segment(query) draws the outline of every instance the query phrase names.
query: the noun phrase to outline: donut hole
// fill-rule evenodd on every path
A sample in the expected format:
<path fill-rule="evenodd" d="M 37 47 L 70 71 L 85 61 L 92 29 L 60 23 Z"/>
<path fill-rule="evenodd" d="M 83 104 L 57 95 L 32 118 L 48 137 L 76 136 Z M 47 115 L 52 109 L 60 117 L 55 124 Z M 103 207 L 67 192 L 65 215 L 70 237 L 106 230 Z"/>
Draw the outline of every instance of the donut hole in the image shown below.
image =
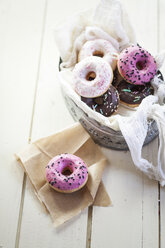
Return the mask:
<path fill-rule="evenodd" d="M 138 70 L 142 70 L 146 67 L 145 66 L 144 62 L 140 61 L 139 60 L 136 64 L 136 67 Z"/>
<path fill-rule="evenodd" d="M 93 56 L 101 57 L 101 59 L 104 55 L 104 53 L 100 51 L 94 51 L 93 54 Z"/>
<path fill-rule="evenodd" d="M 60 173 L 63 175 L 68 176 L 72 174 L 73 172 L 71 168 L 67 166 L 68 167 L 63 168 L 62 172 Z"/>
<path fill-rule="evenodd" d="M 94 72 L 89 72 L 86 76 L 86 80 L 89 81 L 91 81 L 95 79 L 96 77 L 96 73 Z"/>

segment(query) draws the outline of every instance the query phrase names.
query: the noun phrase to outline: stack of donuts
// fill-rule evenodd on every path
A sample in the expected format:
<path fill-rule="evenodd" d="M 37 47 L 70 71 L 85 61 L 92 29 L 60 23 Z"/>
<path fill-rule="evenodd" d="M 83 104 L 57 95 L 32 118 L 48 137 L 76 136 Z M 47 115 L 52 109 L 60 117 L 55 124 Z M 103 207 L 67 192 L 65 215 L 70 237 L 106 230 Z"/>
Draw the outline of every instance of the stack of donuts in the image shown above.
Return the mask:
<path fill-rule="evenodd" d="M 145 97 L 154 94 L 154 90 L 151 84 L 151 81 L 157 73 L 160 78 L 160 72 L 158 72 L 156 62 L 153 56 L 147 51 L 138 45 L 131 45 L 119 53 L 109 41 L 101 39 L 86 41 L 82 47 L 78 55 L 78 61 L 73 70 L 73 78 L 75 90 L 83 102 L 84 102 L 92 109 L 107 117 L 108 117 L 118 111 L 119 102 L 130 107 L 137 107 Z"/>

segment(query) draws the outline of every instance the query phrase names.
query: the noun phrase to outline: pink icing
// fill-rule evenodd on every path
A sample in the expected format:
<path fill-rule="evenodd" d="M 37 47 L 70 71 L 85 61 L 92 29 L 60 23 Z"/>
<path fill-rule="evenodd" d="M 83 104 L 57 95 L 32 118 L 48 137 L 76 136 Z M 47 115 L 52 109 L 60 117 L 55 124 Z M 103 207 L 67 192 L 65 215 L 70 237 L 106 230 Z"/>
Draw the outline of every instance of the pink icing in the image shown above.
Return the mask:
<path fill-rule="evenodd" d="M 112 69 L 106 61 L 101 58 L 92 56 L 90 56 L 77 63 L 74 69 L 73 70 L 73 78 L 75 86 L 75 90 L 80 96 L 87 97 L 91 98 L 99 96 L 105 93 L 105 92 L 109 87 L 112 81 L 113 77 L 113 73 Z M 87 74 L 91 72 L 95 72 L 96 76 L 94 80 L 90 81 L 86 79 Z"/>
<path fill-rule="evenodd" d="M 64 153 L 66 154 L 61 154 L 55 157 L 51 160 L 49 162 L 46 168 L 46 177 L 49 184 L 55 189 L 66 192 L 73 191 L 74 191 L 79 188 L 84 184 L 87 178 L 88 174 L 87 166 L 86 165 L 82 159 L 74 155 Z M 67 167 L 72 173 L 69 175 L 63 175 L 64 171 Z"/>
<path fill-rule="evenodd" d="M 157 69 L 156 62 L 151 54 L 142 48 L 138 46 L 132 46 L 125 49 L 120 53 L 118 63 L 118 68 L 121 74 L 125 80 L 133 84 L 139 85 L 143 85 L 146 83 L 150 82 L 151 79 L 155 76 Z"/>

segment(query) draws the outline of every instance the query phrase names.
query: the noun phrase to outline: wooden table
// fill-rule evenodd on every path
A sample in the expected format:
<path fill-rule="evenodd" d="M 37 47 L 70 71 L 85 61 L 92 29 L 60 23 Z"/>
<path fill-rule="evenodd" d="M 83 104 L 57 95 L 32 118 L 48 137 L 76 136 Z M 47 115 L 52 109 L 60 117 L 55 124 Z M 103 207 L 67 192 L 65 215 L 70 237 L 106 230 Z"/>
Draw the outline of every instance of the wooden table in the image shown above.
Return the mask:
<path fill-rule="evenodd" d="M 113 206 L 106 208 L 96 207 L 87 209 L 81 214 L 59 228 L 55 229 L 50 218 L 36 197 L 30 184 L 14 157 L 14 153 L 30 142 L 39 138 L 53 133 L 74 123 L 67 110 L 62 97 L 56 74 L 59 56 L 54 40 L 53 30 L 57 23 L 78 11 L 90 8 L 98 2 L 94 0 L 85 0 L 81 1 L 73 0 L 0 0 L 0 7 L 0 121 L 0 155 L 1 159 L 0 172 L 0 247 L 7 248 L 17 247 L 24 248 L 78 248 L 110 248 L 165 248 L 165 190 L 159 187 L 158 183 L 150 180 L 135 168 L 128 152 L 105 151 L 109 159 L 109 164 L 104 173 L 103 180 L 113 202 Z M 165 24 L 165 0 L 122 0 L 135 28 L 138 42 L 154 54 L 165 48 Z M 143 149 L 145 156 L 156 163 L 158 139 Z"/>

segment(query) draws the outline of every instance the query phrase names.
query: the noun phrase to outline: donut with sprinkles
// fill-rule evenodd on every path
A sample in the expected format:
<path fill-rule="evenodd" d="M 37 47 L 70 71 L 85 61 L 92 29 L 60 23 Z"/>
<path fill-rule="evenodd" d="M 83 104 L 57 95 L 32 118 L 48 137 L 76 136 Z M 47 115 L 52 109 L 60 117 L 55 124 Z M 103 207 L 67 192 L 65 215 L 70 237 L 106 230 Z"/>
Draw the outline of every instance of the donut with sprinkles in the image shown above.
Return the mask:
<path fill-rule="evenodd" d="M 150 95 L 153 95 L 154 93 L 154 89 L 151 84 L 150 82 L 144 85 L 137 85 L 131 84 L 126 81 L 121 77 L 119 77 L 117 71 L 115 71 L 115 75 L 114 79 L 112 83 L 113 85 L 118 91 L 121 103 L 130 107 L 135 107 L 139 106 L 139 105 L 144 98 Z M 156 76 L 162 80 L 163 80 L 163 78 L 162 73 L 158 70 L 156 74 Z"/>
<path fill-rule="evenodd" d="M 85 58 L 75 65 L 74 69 L 73 70 L 73 80 L 75 91 L 81 96 L 89 98 L 94 98 L 102 95 L 107 91 L 111 84 L 113 79 L 113 72 L 111 66 L 103 59 L 99 57 L 91 56 Z"/>
<path fill-rule="evenodd" d="M 107 117 L 111 116 L 111 115 L 117 111 L 119 103 L 119 95 L 117 90 L 111 85 L 107 92 L 105 92 L 102 96 L 94 98 L 89 98 L 81 97 L 81 100 L 87 104 L 90 108 L 99 113 Z"/>
<path fill-rule="evenodd" d="M 125 80 L 122 80 L 117 87 L 117 91 L 118 90 L 121 103 L 122 103 L 128 106 L 133 107 L 137 107 L 145 97 L 149 96 L 154 94 L 154 90 L 150 83 L 143 85 L 135 85 L 127 83 Z"/>
<path fill-rule="evenodd" d="M 82 159 L 77 156 L 70 154 L 64 153 L 66 154 L 61 154 L 51 159 L 46 167 L 46 179 L 51 187 L 55 190 L 62 193 L 71 193 L 76 191 L 82 188 L 86 183 L 88 179 L 88 170 L 87 166 Z"/>
<path fill-rule="evenodd" d="M 153 56 L 147 51 L 141 47 L 137 45 L 138 46 L 133 45 L 123 50 L 119 55 L 117 64 L 119 72 L 124 79 L 129 83 L 131 83 L 137 85 L 143 85 L 151 81 L 155 75 L 157 71 L 157 67 L 156 62 Z"/>
<path fill-rule="evenodd" d="M 80 61 L 89 56 L 97 56 L 102 58 L 108 62 L 112 68 L 114 70 L 115 70 L 117 62 L 115 54 L 118 53 L 118 52 L 110 42 L 106 40 L 102 39 L 96 39 L 94 40 L 89 40 L 85 42 L 80 51 L 78 57 L 78 61 Z"/>

